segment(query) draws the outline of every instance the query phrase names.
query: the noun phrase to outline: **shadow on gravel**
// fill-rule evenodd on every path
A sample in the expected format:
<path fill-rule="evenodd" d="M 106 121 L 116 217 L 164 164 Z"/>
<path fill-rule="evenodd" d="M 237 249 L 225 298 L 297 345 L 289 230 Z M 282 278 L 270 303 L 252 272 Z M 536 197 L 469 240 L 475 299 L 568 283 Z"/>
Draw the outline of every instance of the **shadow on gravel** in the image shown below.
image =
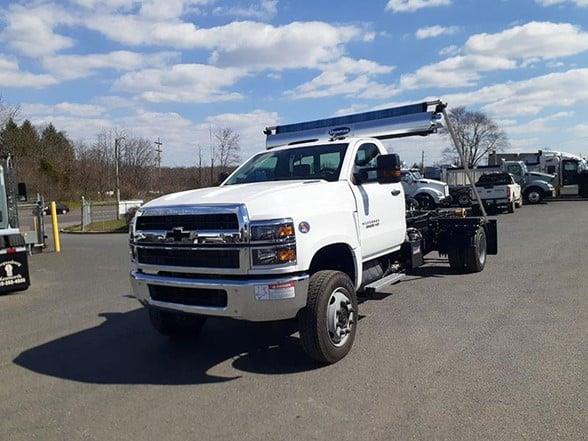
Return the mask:
<path fill-rule="evenodd" d="M 55 377 L 87 383 L 108 384 L 139 384 L 180 385 L 214 383 L 235 380 L 241 376 L 222 376 L 207 372 L 227 360 L 232 360 L 232 365 L 240 371 L 267 374 L 285 374 L 316 369 L 321 366 L 309 360 L 302 350 L 297 339 L 291 336 L 295 331 L 291 322 L 275 323 L 251 323 L 222 319 L 209 319 L 199 339 L 175 342 L 159 335 L 151 327 L 145 310 L 142 308 L 125 313 L 106 313 L 99 315 L 106 320 L 98 326 L 65 336 L 22 352 L 14 361 L 18 365 L 34 372 Z"/>

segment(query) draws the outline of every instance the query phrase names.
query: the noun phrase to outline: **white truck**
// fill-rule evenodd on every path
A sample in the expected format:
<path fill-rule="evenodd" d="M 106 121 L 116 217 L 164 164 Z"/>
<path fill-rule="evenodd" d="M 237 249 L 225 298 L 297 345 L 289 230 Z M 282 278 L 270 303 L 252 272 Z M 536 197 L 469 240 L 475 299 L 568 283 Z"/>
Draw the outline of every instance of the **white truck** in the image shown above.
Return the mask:
<path fill-rule="evenodd" d="M 443 182 L 431 179 L 427 179 L 422 176 L 419 170 L 409 169 L 402 169 L 401 174 L 402 184 L 405 194 L 409 197 L 417 201 L 420 209 L 434 209 L 440 206 L 446 206 L 452 201 L 449 192 L 449 186 Z"/>
<path fill-rule="evenodd" d="M 523 199 L 521 187 L 515 180 L 511 174 L 497 172 L 484 174 L 480 177 L 476 184 L 481 199 L 484 205 L 487 209 L 498 210 L 506 210 L 510 213 L 514 213 L 515 208 L 520 208 L 523 204 Z"/>
<path fill-rule="evenodd" d="M 136 297 L 148 310 L 152 325 L 161 333 L 174 339 L 198 334 L 208 316 L 226 317 L 251 321 L 268 321 L 298 319 L 301 343 L 308 355 L 322 363 L 335 363 L 351 350 L 359 323 L 357 293 L 372 292 L 400 280 L 406 271 L 422 265 L 425 254 L 436 251 L 449 257 L 449 263 L 456 272 L 478 272 L 484 268 L 488 254 L 497 254 L 496 220 L 453 213 L 405 211 L 404 193 L 400 180 L 400 158 L 395 154 L 388 154 L 381 140 L 414 135 L 424 136 L 437 131 L 446 105 L 436 101 L 329 119 L 266 128 L 266 151 L 255 155 L 238 168 L 218 187 L 193 190 L 167 195 L 146 204 L 137 213 L 130 226 L 131 284 Z"/>
<path fill-rule="evenodd" d="M 498 172 L 509 173 L 521 187 L 523 197 L 529 204 L 536 204 L 556 196 L 556 190 L 554 186 L 556 176 L 550 174 L 533 171 L 529 171 L 527 167 L 523 161 L 501 160 L 496 164 L 481 166 L 471 169 L 471 173 L 476 182 L 483 174 Z M 443 180 L 448 183 L 450 191 L 454 200 L 461 206 L 469 206 L 474 198 L 469 189 L 467 176 L 463 167 L 446 167 L 441 170 L 441 175 Z"/>

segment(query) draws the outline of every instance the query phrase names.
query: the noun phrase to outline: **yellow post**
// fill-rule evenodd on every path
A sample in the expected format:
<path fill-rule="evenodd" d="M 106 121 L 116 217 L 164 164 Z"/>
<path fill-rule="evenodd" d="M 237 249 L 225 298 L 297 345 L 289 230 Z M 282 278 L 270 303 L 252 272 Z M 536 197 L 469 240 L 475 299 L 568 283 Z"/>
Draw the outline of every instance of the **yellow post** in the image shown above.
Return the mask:
<path fill-rule="evenodd" d="M 59 234 L 58 223 L 57 218 L 56 203 L 55 201 L 52 201 L 50 205 L 52 224 L 54 242 L 54 246 L 55 252 L 59 253 L 61 250 L 60 239 Z"/>

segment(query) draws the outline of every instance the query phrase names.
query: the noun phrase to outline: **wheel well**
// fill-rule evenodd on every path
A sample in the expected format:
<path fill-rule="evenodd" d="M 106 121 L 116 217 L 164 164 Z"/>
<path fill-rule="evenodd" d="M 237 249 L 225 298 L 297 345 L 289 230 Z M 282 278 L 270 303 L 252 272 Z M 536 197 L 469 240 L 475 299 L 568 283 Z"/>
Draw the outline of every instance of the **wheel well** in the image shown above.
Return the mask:
<path fill-rule="evenodd" d="M 325 246 L 316 252 L 311 262 L 309 272 L 312 274 L 322 270 L 335 270 L 345 272 L 350 278 L 354 284 L 356 280 L 356 273 L 355 262 L 352 251 L 347 244 L 341 243 Z"/>
<path fill-rule="evenodd" d="M 544 193 L 544 191 L 541 187 L 534 185 L 532 185 L 525 189 L 524 194 L 527 194 L 533 190 L 537 191 L 541 193 Z"/>

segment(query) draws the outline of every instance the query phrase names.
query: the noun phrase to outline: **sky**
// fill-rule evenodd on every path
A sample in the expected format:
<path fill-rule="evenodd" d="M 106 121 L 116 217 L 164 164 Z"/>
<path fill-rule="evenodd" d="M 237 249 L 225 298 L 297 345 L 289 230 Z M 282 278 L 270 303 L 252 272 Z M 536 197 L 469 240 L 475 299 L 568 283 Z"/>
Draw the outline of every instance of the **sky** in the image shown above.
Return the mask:
<path fill-rule="evenodd" d="M 240 134 L 242 160 L 264 148 L 263 127 L 351 113 L 435 98 L 487 112 L 508 132 L 512 151 L 560 150 L 588 154 L 588 0 L 178 0 L 152 1 L 116 0 L 23 1 L 9 2 L 0 0 L 0 93 L 7 103 L 21 105 L 20 117 L 41 125 L 51 122 L 75 140 L 90 144 L 101 130 L 123 129 L 129 134 L 163 142 L 163 164 L 194 166 L 198 146 L 207 147 L 210 127 L 231 127 Z M 389 142 L 389 150 L 399 152 L 406 162 L 416 162 L 424 149 L 427 163 L 439 160 L 446 140 L 443 135 Z"/>

